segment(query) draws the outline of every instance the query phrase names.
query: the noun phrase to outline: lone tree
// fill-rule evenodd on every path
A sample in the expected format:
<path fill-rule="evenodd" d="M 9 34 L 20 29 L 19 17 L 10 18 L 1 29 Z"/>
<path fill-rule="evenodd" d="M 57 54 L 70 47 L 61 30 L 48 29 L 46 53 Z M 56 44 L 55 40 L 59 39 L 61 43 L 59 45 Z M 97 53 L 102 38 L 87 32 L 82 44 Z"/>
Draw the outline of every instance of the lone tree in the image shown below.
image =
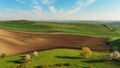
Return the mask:
<path fill-rule="evenodd" d="M 31 56 L 30 55 L 26 55 L 25 58 L 25 60 L 30 60 L 31 58 Z"/>
<path fill-rule="evenodd" d="M 24 55 L 26 56 L 18 61 L 21 63 L 27 63 L 31 61 L 31 55 L 27 54 L 29 55 Z"/>
<path fill-rule="evenodd" d="M 114 51 L 114 52 L 110 54 L 110 58 L 115 59 L 116 59 L 120 58 L 120 53 L 118 51 Z"/>
<path fill-rule="evenodd" d="M 87 47 L 83 47 L 81 51 L 81 56 L 84 58 L 89 58 L 92 54 L 92 53 L 91 49 Z"/>
<path fill-rule="evenodd" d="M 38 56 L 38 52 L 36 51 L 35 51 L 31 54 L 34 56 Z"/>

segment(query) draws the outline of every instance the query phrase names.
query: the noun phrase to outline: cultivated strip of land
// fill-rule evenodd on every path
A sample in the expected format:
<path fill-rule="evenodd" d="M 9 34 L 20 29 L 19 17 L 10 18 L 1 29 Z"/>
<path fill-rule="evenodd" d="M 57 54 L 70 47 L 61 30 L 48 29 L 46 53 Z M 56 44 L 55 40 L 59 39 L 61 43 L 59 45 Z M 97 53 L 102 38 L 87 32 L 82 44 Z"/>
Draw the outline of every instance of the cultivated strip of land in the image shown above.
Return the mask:
<path fill-rule="evenodd" d="M 22 54 L 31 52 L 35 50 L 45 50 L 57 48 L 69 48 L 80 49 L 82 47 L 89 47 L 93 50 L 100 51 L 106 51 L 111 49 L 109 48 L 111 47 L 107 46 L 106 42 L 107 42 L 110 40 L 107 38 L 94 37 L 82 35 L 66 34 L 39 34 L 31 33 L 17 32 L 4 30 L 0 30 L 0 54 L 5 53 L 9 56 L 14 55 Z"/>

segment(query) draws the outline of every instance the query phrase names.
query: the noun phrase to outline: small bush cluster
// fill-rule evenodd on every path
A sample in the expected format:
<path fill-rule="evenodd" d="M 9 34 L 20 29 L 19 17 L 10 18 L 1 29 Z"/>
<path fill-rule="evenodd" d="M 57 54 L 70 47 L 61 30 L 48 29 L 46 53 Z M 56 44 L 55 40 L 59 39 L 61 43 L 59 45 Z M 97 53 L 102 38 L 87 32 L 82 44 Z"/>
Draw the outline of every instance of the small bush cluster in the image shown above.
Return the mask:
<path fill-rule="evenodd" d="M 28 63 L 33 60 L 34 57 L 37 56 L 38 56 L 38 52 L 36 51 L 35 50 L 32 54 L 32 55 L 27 54 L 29 55 L 24 55 L 26 56 L 19 61 L 21 63 Z"/>

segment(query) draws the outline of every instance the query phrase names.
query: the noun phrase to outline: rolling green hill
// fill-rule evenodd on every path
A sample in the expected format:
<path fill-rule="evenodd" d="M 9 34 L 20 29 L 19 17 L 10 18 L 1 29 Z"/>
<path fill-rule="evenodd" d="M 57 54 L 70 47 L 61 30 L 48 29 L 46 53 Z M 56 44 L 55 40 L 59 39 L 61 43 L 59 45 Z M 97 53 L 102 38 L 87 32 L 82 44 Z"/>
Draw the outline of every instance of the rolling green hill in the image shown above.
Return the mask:
<path fill-rule="evenodd" d="M 0 28 L 3 29 L 13 30 L 17 31 L 30 32 L 34 32 L 49 33 L 65 33 L 80 34 L 88 35 L 97 36 L 104 37 L 108 37 L 112 39 L 119 39 L 120 35 L 120 27 L 118 26 L 113 26 L 111 27 L 115 29 L 115 31 L 113 31 L 113 32 L 108 29 L 102 25 L 101 24 L 97 24 L 93 23 L 95 24 L 90 23 L 92 24 L 87 23 L 83 22 L 85 23 L 79 22 L 81 23 L 72 22 L 68 23 L 70 22 L 64 23 L 66 22 L 58 22 L 60 23 L 56 22 L 36 22 L 30 21 L 23 20 L 19 21 L 12 21 L 0 22 Z"/>
<path fill-rule="evenodd" d="M 108 26 L 106 27 L 101 24 L 84 23 L 80 22 L 81 23 L 72 22 L 68 23 L 70 22 L 65 23 L 67 22 L 38 22 L 22 20 L 20 21 L 8 21 L 0 22 L 0 29 L 12 30 L 17 31 L 26 32 L 49 33 L 64 33 L 77 34 L 81 34 L 93 36 L 103 37 L 107 37 L 111 39 L 110 44 L 113 49 L 115 48 L 119 50 L 120 50 L 119 40 L 120 38 L 120 26 L 112 26 L 106 25 Z M 59 65 L 54 68 L 87 68 L 87 66 L 91 66 L 91 68 L 119 68 L 120 66 L 120 64 L 119 66 L 120 61 L 104 61 L 99 58 L 98 57 L 98 56 L 105 55 L 109 55 L 109 52 L 94 52 L 91 58 L 87 59 L 84 59 L 79 56 L 80 52 L 80 50 L 68 49 L 52 49 L 54 50 L 42 51 L 44 52 L 39 52 L 39 56 L 35 57 L 33 61 L 27 64 L 28 68 L 31 68 L 32 66 L 49 65 Z M 7 65 L 7 68 L 10 68 L 10 66 L 14 66 L 19 65 L 18 61 L 20 60 L 23 55 L 20 55 L 16 56 L 8 57 L 0 59 L 0 68 L 6 68 Z M 69 63 L 72 65 L 68 66 L 59 66 L 62 63 Z M 111 28 L 115 30 L 113 31 L 109 30 L 107 27 Z"/>

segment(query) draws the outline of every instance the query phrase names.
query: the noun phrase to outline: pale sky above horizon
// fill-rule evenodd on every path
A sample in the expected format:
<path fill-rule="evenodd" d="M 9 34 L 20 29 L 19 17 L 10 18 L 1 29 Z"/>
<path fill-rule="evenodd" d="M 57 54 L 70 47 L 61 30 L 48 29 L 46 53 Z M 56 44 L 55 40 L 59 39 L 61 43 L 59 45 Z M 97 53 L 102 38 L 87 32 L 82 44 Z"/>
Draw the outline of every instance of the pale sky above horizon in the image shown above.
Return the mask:
<path fill-rule="evenodd" d="M 0 0 L 0 20 L 120 20 L 120 0 Z"/>

